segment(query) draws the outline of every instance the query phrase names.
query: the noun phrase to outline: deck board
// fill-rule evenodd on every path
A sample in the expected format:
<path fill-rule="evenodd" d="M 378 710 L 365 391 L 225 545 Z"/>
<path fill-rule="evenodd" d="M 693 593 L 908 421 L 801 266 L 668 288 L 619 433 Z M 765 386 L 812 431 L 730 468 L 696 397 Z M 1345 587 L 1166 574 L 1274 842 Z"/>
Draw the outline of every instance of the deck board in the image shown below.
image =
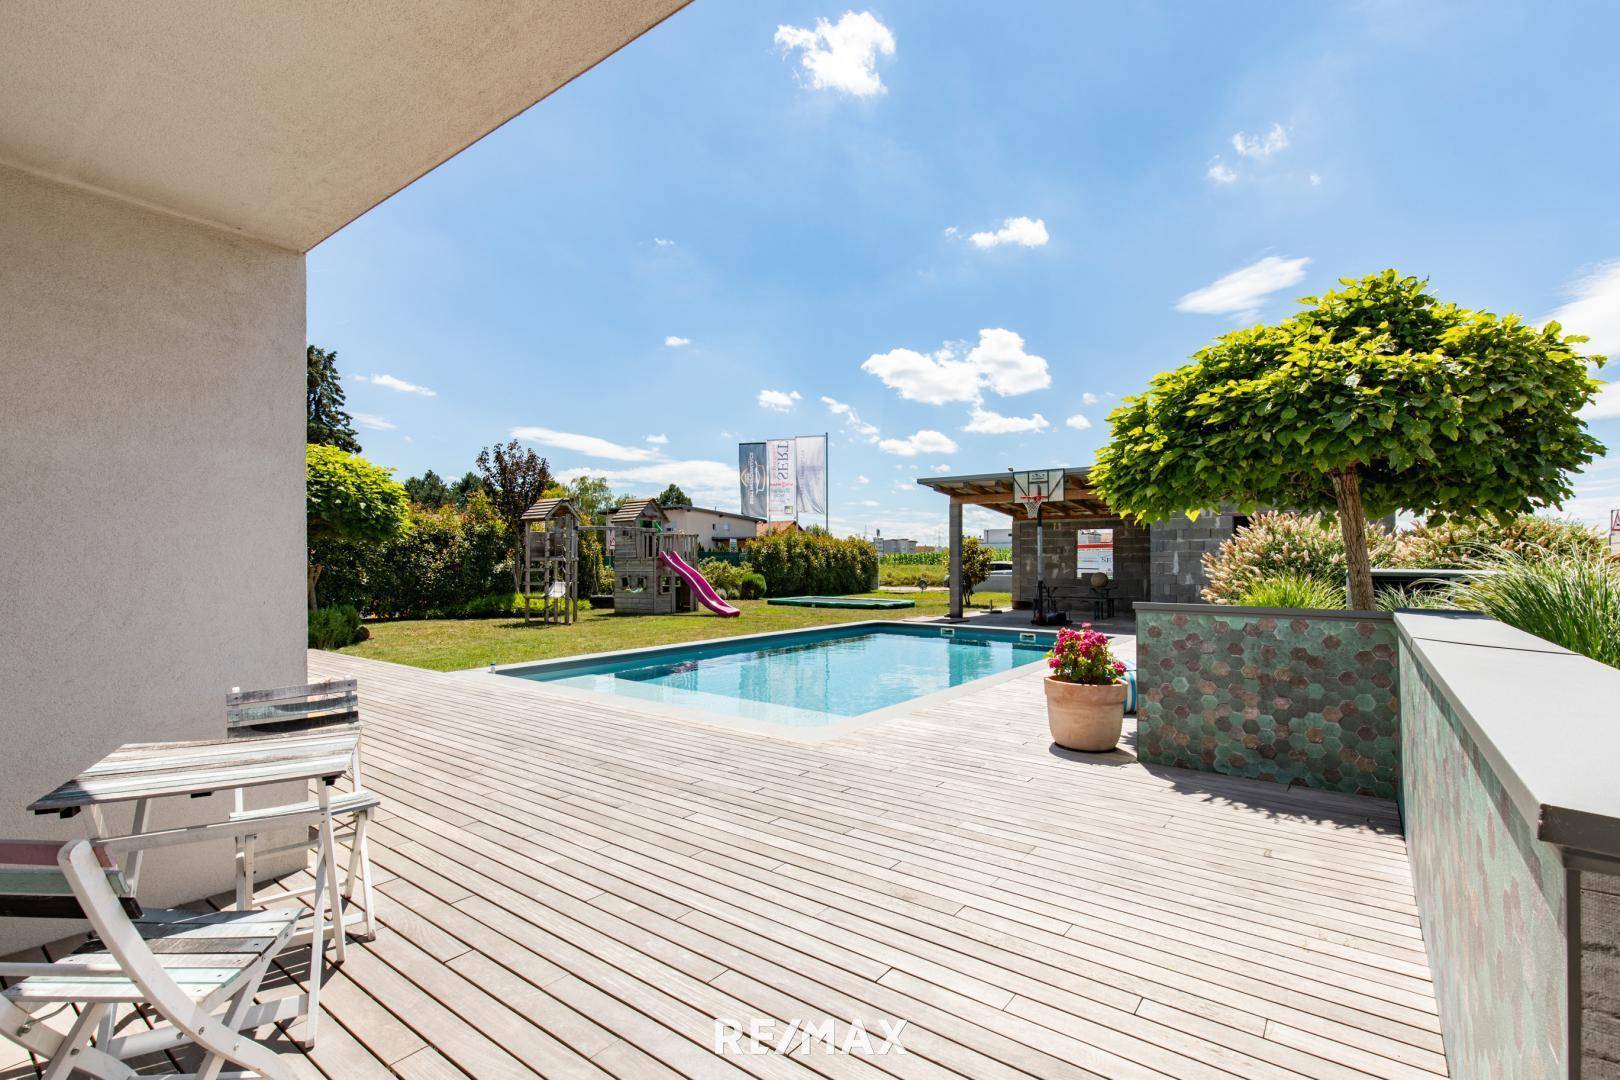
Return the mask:
<path fill-rule="evenodd" d="M 1036 673 L 916 710 L 831 742 L 808 744 L 671 719 L 630 702 L 594 701 L 519 679 L 429 672 L 326 653 L 310 653 L 310 678 L 358 678 L 364 715 L 366 782 L 386 799 L 371 836 L 380 885 L 378 942 L 354 947 L 323 992 L 325 1035 L 302 1075 L 540 1075 L 833 1077 L 1415 1077 L 1445 1075 L 1443 1046 L 1394 804 L 1137 764 L 1127 752 L 1092 758 L 1051 748 Z M 714 1017 L 905 1024 L 906 1054 L 864 1058 L 715 1055 Z"/>

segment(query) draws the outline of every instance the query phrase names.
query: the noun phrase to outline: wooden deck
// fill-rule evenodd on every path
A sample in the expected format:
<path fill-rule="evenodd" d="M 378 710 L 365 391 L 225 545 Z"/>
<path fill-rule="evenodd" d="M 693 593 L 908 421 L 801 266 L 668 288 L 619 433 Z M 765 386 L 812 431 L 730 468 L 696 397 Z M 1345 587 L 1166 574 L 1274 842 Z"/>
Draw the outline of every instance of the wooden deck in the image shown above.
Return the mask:
<path fill-rule="evenodd" d="M 671 721 L 620 703 L 596 708 L 524 680 L 446 675 L 316 652 L 310 677 L 358 677 L 366 725 L 366 778 L 386 799 L 373 839 L 383 932 L 358 948 L 324 990 L 320 1048 L 307 1060 L 283 1037 L 277 1043 L 305 1075 L 333 1077 L 721 1076 L 1222 1077 L 1419 1077 L 1445 1073 L 1440 1035 L 1404 850 L 1391 804 L 1138 765 L 1127 753 L 1085 759 L 1050 748 L 1037 678 L 1020 678 L 815 747 Z M 883 1024 L 904 1020 L 901 1055 L 715 1055 L 715 1017 L 820 1023 L 861 1021 L 880 1045 Z"/>

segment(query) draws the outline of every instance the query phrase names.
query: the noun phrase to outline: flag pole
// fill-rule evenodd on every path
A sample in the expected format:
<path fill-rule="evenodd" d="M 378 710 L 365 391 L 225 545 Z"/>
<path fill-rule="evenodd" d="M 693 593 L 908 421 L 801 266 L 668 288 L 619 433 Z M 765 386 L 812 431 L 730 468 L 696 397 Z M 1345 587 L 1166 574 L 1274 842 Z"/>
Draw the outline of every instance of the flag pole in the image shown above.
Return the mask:
<path fill-rule="evenodd" d="M 830 523 L 830 432 L 824 432 L 824 515 L 827 532 L 831 536 Z"/>

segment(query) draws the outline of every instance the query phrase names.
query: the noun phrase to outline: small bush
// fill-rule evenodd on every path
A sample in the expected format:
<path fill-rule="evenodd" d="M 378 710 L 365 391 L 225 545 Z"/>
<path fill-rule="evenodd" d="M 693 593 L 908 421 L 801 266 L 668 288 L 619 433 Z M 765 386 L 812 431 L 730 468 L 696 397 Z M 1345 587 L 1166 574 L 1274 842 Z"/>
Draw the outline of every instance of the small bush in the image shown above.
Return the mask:
<path fill-rule="evenodd" d="M 353 643 L 361 638 L 361 621 L 359 613 L 353 606 L 341 605 L 312 610 L 308 614 L 308 643 L 310 647 L 326 650 L 338 649 Z"/>
<path fill-rule="evenodd" d="M 1555 556 L 1577 556 L 1596 560 L 1607 554 L 1607 539 L 1594 530 L 1578 522 L 1525 514 L 1502 522 L 1487 518 L 1462 519 L 1446 522 L 1420 522 L 1397 536 L 1400 565 L 1427 568 L 1463 567 L 1482 557 L 1489 558 L 1505 554 L 1533 559 Z"/>
<path fill-rule="evenodd" d="M 743 599 L 755 600 L 764 598 L 767 594 L 768 584 L 764 576 L 756 572 L 746 572 L 741 576 L 739 596 Z"/>
<path fill-rule="evenodd" d="M 1273 512 L 1260 514 L 1221 546 L 1217 553 L 1204 556 L 1203 564 L 1208 583 L 1202 594 L 1207 601 L 1220 604 L 1248 603 L 1241 599 L 1251 587 L 1282 575 L 1338 583 L 1346 579 L 1346 564 L 1342 536 L 1337 520 L 1314 514 Z M 1394 565 L 1395 541 L 1381 526 L 1369 526 L 1367 537 L 1373 567 Z"/>
<path fill-rule="evenodd" d="M 1545 640 L 1614 667 L 1620 667 L 1620 562 L 1605 558 L 1560 555 L 1528 556 L 1523 553 L 1500 552 L 1477 560 L 1476 565 L 1499 572 L 1450 589 L 1450 598 L 1458 608 L 1483 613 Z"/>
<path fill-rule="evenodd" d="M 1292 573 L 1282 573 L 1252 582 L 1232 603 L 1238 606 L 1304 609 L 1343 609 L 1347 603 L 1344 587 L 1311 575 Z"/>

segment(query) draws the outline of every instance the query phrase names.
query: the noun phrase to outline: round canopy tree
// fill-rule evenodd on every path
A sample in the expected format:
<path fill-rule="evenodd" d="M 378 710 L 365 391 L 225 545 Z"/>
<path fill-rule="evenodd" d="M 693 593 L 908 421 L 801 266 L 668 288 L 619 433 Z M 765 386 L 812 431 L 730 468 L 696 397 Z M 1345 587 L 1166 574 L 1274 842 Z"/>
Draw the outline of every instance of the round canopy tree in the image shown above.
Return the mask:
<path fill-rule="evenodd" d="M 1110 416 L 1111 443 L 1101 451 L 1090 478 L 1112 507 L 1134 518 L 1151 520 L 1233 506 L 1336 511 L 1345 538 L 1352 608 L 1371 609 L 1374 601 L 1365 535 L 1365 520 L 1403 509 L 1436 517 L 1516 514 L 1559 503 L 1572 494 L 1567 475 L 1605 451 L 1577 415 L 1602 385 L 1587 373 L 1606 358 L 1577 351 L 1584 337 L 1564 334 L 1556 322 L 1537 329 L 1512 314 L 1504 317 L 1440 302 L 1423 281 L 1389 270 L 1360 279 L 1342 279 L 1340 290 L 1301 300 L 1304 309 L 1275 326 L 1258 326 L 1228 333 L 1194 355 L 1192 364 L 1154 377 L 1146 394 L 1129 399 Z"/>
<path fill-rule="evenodd" d="M 392 471 L 332 446 L 310 444 L 306 446 L 306 486 L 307 540 L 310 550 L 307 581 L 307 599 L 310 610 L 316 609 L 316 584 L 322 569 L 316 558 L 316 547 L 325 540 L 345 540 L 378 543 L 400 534 L 408 525 L 409 500 L 404 487 L 392 479 Z"/>

